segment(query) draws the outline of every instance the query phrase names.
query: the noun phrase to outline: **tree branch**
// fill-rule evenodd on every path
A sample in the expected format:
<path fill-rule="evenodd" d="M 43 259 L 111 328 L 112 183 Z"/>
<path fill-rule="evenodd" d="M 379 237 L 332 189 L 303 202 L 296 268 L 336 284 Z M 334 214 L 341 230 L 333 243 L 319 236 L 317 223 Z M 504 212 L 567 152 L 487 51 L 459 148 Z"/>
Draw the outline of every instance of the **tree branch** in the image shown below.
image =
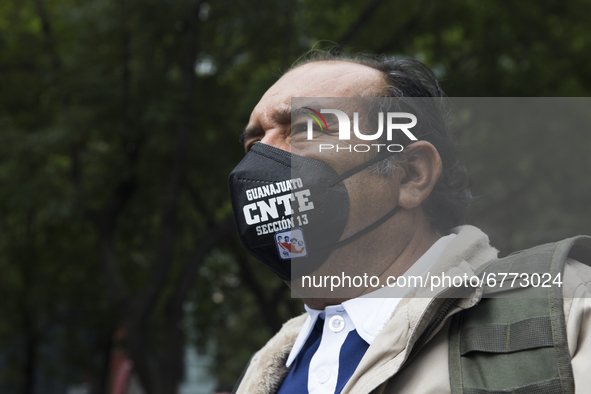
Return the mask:
<path fill-rule="evenodd" d="M 183 268 L 173 292 L 166 305 L 166 349 L 161 368 L 167 371 L 165 375 L 169 380 L 167 387 L 174 388 L 182 378 L 183 364 L 183 360 L 182 356 L 184 339 L 183 331 L 181 325 L 184 314 L 183 306 L 197 273 L 211 249 L 228 237 L 234 231 L 234 227 L 232 218 L 228 218 L 216 227 L 202 240 Z"/>
<path fill-rule="evenodd" d="M 268 327 L 273 334 L 280 330 L 282 323 L 278 315 L 277 307 L 278 303 L 273 298 L 269 301 L 267 297 L 266 292 L 263 287 L 254 276 L 248 263 L 247 258 L 244 254 L 240 254 L 235 258 L 240 268 L 241 273 L 244 280 L 253 293 L 261 310 L 263 316 Z M 279 288 L 273 293 L 276 295 L 280 294 Z M 281 287 L 286 287 L 283 283 Z"/>
<path fill-rule="evenodd" d="M 421 0 L 421 4 L 417 7 L 422 11 L 415 15 L 410 15 L 405 23 L 397 25 L 397 32 L 403 32 L 414 31 L 415 27 L 420 26 L 421 24 L 421 17 L 428 13 L 433 3 L 431 0 Z M 400 51 L 403 49 L 403 45 L 395 45 L 400 43 L 395 41 L 400 39 L 401 35 L 392 34 L 393 40 L 389 42 L 377 50 L 376 53 L 380 54 L 388 50 L 392 51 L 392 50 L 396 48 Z"/>
<path fill-rule="evenodd" d="M 195 92 L 195 74 L 194 67 L 198 51 L 199 3 L 193 10 L 191 19 L 188 24 L 187 35 L 187 54 L 183 70 L 183 84 L 184 96 L 181 106 L 181 119 L 177 134 L 174 161 L 170 175 L 166 198 L 162 213 L 160 236 L 161 241 L 156 262 L 149 281 L 145 291 L 138 300 L 138 310 L 140 319 L 145 320 L 158 298 L 164 286 L 167 275 L 173 260 L 175 237 L 175 223 L 178 201 L 186 173 L 186 163 L 190 131 L 193 129 L 193 119 L 192 114 Z"/>
<path fill-rule="evenodd" d="M 208 228 L 212 228 L 216 226 L 215 222 L 211 214 L 208 213 L 212 212 L 206 207 L 206 205 L 203 200 L 199 194 L 191 184 L 187 181 L 186 188 L 191 198 L 195 207 L 200 211 L 204 218 Z"/>
<path fill-rule="evenodd" d="M 211 230 L 205 238 L 199 242 L 197 247 L 186 264 L 175 287 L 175 290 L 168 303 L 168 309 L 181 308 L 186 299 L 195 277 L 205 258 L 212 248 L 233 234 L 235 229 L 233 218 L 229 217 Z"/>
<path fill-rule="evenodd" d="M 95 227 L 99 237 L 97 243 L 101 266 L 106 281 L 108 293 L 111 301 L 115 306 L 121 317 L 125 317 L 129 311 L 129 293 L 117 264 L 116 253 L 113 244 L 114 235 L 117 219 L 122 210 L 132 197 L 136 189 L 136 180 L 134 174 L 120 182 L 110 200 L 100 214 L 96 211 L 87 207 L 84 202 L 81 183 L 81 168 L 78 149 L 72 146 L 70 153 L 71 161 L 71 178 L 76 190 L 76 200 L 80 208 Z"/>
<path fill-rule="evenodd" d="M 128 4 L 128 0 L 119 0 L 122 11 L 121 20 L 122 18 L 121 50 L 122 77 L 121 81 L 122 85 L 122 118 L 124 122 L 127 122 L 129 118 L 129 112 L 131 85 L 131 71 L 130 67 L 131 51 L 131 36 L 128 25 L 129 15 Z"/>
<path fill-rule="evenodd" d="M 55 40 L 52 27 L 48 13 L 43 0 L 35 0 L 35 3 L 37 10 L 38 15 L 41 21 L 43 31 L 46 42 L 50 51 L 52 61 L 52 65 L 55 76 L 57 77 L 61 74 L 62 66 L 61 60 L 58 54 L 56 47 Z"/>
<path fill-rule="evenodd" d="M 335 51 L 338 52 L 342 52 L 343 47 L 358 33 L 363 26 L 369 22 L 381 4 L 385 0 L 374 0 L 365 10 L 360 16 L 357 20 L 349 29 L 347 33 L 343 35 L 341 39 L 337 41 L 338 45 Z"/>
<path fill-rule="evenodd" d="M 109 296 L 119 315 L 123 318 L 129 313 L 129 296 L 126 285 L 119 269 L 113 244 L 113 232 L 111 228 L 107 230 L 99 230 L 99 239 L 98 246 L 101 266 L 105 279 Z"/>
<path fill-rule="evenodd" d="M 66 109 L 69 105 L 70 99 L 69 95 L 64 88 L 61 83 L 62 76 L 63 72 L 62 61 L 58 51 L 54 34 L 50 18 L 44 3 L 43 0 L 35 0 L 38 15 L 41 21 L 44 36 L 49 52 L 51 59 L 53 79 L 57 82 L 54 83 L 58 86 L 58 92 L 62 106 Z"/>

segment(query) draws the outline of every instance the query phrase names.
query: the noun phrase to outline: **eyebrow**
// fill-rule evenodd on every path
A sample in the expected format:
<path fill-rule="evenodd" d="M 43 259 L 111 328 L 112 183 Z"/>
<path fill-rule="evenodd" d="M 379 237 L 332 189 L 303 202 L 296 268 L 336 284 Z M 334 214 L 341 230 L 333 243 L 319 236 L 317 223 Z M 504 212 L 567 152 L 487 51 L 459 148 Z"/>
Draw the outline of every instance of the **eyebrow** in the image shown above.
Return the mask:
<path fill-rule="evenodd" d="M 244 148 L 245 144 L 246 140 L 247 140 L 261 133 L 261 131 L 260 127 L 246 127 L 240 135 L 239 138 L 239 142 Z"/>
<path fill-rule="evenodd" d="M 280 124 L 288 124 L 292 122 L 292 114 L 296 119 L 301 117 L 307 113 L 307 109 L 304 107 L 299 107 L 295 109 L 289 107 L 285 107 L 275 112 L 272 116 L 273 121 Z M 247 140 L 256 136 L 262 133 L 262 130 L 260 126 L 254 126 L 250 127 L 246 126 L 244 130 L 239 137 L 239 141 L 242 146 L 244 146 Z M 316 106 L 310 106 L 308 107 L 316 108 Z"/>
<path fill-rule="evenodd" d="M 291 118 L 292 112 L 290 107 L 285 107 L 280 110 L 276 112 L 272 115 L 273 120 L 277 123 L 283 124 L 290 123 L 291 123 Z"/>
<path fill-rule="evenodd" d="M 273 121 L 280 124 L 286 124 L 291 123 L 292 112 L 290 107 L 285 107 L 275 112 L 272 116 Z M 260 126 L 256 126 L 248 127 L 248 125 L 240 135 L 239 141 L 243 147 L 247 140 L 256 136 L 257 135 L 262 133 L 262 130 Z"/>

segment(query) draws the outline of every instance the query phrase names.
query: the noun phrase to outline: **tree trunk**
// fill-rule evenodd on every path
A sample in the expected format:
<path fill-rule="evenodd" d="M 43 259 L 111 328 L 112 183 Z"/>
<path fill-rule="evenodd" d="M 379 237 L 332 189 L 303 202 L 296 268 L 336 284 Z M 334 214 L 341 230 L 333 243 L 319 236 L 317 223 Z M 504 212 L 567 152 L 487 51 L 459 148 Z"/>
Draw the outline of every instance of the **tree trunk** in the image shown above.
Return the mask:
<path fill-rule="evenodd" d="M 25 316 L 24 323 L 24 351 L 23 353 L 24 357 L 22 367 L 22 375 L 17 392 L 19 394 L 34 394 L 35 378 L 35 369 L 37 362 L 37 339 L 33 331 L 30 320 L 27 316 Z"/>

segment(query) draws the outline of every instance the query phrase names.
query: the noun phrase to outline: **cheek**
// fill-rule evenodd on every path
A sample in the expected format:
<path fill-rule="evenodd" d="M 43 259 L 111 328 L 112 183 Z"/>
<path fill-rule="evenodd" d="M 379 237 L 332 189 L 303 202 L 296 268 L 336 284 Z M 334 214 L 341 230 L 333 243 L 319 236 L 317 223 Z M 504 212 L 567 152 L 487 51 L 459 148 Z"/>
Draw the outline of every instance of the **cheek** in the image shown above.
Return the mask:
<path fill-rule="evenodd" d="M 348 220 L 345 230 L 344 238 L 353 235 L 377 221 L 389 212 L 397 205 L 398 199 L 398 188 L 395 175 L 383 176 L 385 175 L 370 174 L 366 169 L 345 181 L 349 196 L 350 203 Z"/>

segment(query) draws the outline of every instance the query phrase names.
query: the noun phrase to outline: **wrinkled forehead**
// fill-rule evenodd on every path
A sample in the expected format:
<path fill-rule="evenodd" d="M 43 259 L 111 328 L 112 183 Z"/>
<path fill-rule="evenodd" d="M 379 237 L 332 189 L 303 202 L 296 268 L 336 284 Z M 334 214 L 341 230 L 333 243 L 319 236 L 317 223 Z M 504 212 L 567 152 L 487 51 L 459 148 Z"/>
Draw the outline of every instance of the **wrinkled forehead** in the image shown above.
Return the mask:
<path fill-rule="evenodd" d="M 370 97 L 378 95 L 386 83 L 382 72 L 371 67 L 355 63 L 343 61 L 319 61 L 305 64 L 290 71 L 280 78 L 265 94 L 259 103 L 265 105 L 289 105 L 291 97 Z"/>

